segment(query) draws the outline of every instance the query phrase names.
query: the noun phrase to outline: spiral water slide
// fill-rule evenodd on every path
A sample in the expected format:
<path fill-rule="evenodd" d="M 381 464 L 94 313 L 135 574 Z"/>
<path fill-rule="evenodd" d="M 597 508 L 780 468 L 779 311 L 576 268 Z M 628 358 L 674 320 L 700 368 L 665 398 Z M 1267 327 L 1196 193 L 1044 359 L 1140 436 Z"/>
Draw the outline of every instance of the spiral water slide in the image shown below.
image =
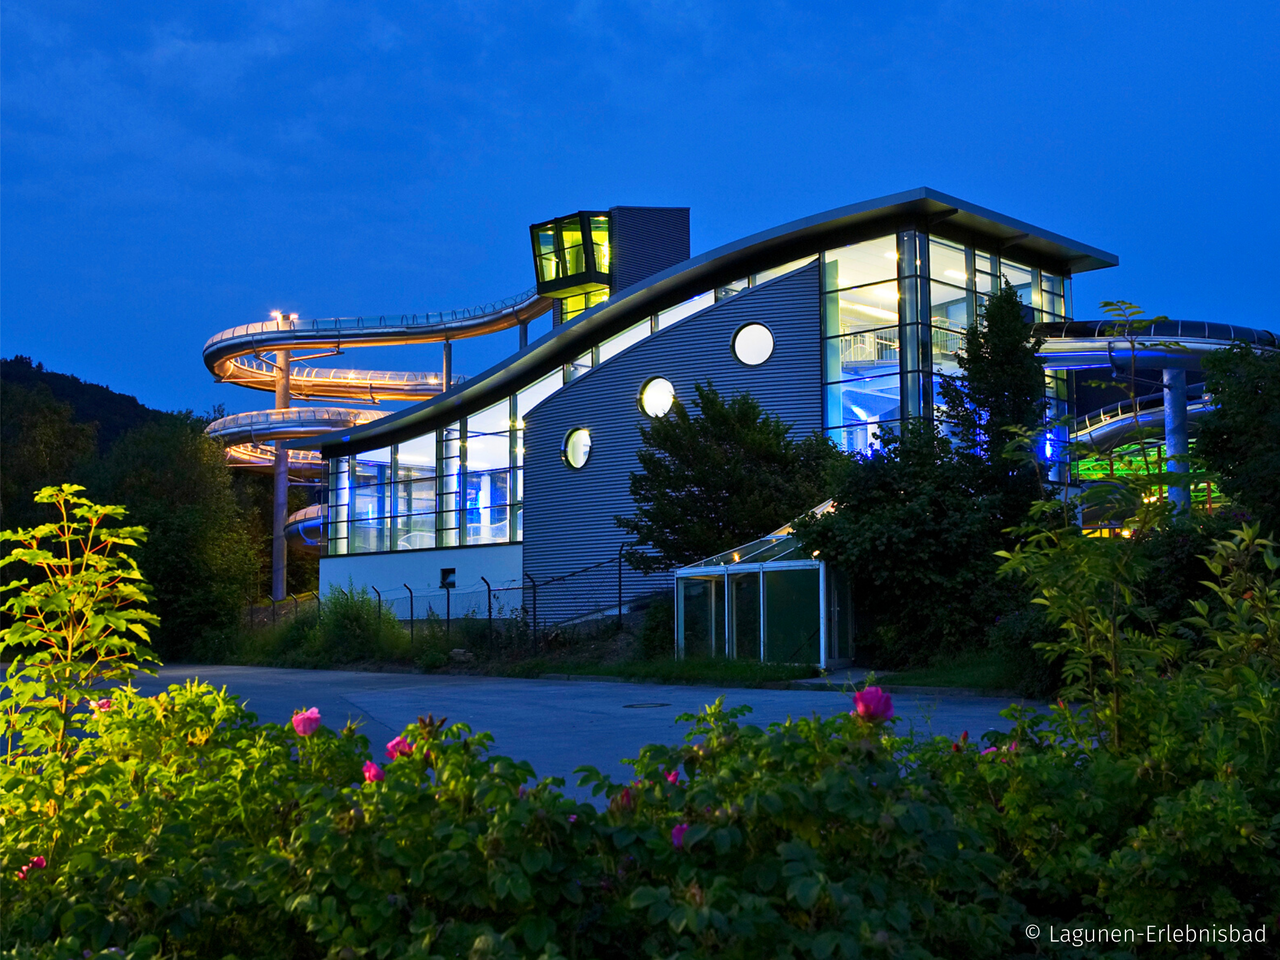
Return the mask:
<path fill-rule="evenodd" d="M 284 468 L 293 483 L 316 482 L 325 464 L 316 450 L 285 450 L 276 444 L 374 421 L 390 412 L 371 408 L 385 401 L 423 401 L 464 380 L 451 372 L 451 342 L 519 327 L 524 346 L 526 324 L 550 310 L 553 302 L 532 291 L 474 308 L 411 315 L 314 319 L 299 319 L 296 314 L 273 313 L 271 320 L 232 327 L 209 338 L 203 349 L 204 364 L 218 381 L 276 393 L 275 409 L 230 415 L 209 424 L 206 433 L 226 444 L 229 465 L 269 472 Z M 308 361 L 340 355 L 350 348 L 414 345 L 439 342 L 444 346 L 441 372 L 383 371 L 309 366 Z M 312 506 L 289 517 L 284 527 L 294 545 L 317 550 L 322 521 L 320 509 Z M 336 402 L 362 405 L 363 409 L 340 406 L 291 406 L 292 400 Z"/>

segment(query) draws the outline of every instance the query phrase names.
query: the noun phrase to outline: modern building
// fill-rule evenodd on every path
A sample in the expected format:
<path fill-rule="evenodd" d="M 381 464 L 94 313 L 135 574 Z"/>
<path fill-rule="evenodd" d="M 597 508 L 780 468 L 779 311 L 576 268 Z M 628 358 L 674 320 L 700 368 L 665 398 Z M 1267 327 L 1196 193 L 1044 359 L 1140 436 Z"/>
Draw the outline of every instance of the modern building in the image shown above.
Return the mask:
<path fill-rule="evenodd" d="M 934 417 L 939 376 L 957 371 L 954 354 L 985 297 L 1006 277 L 1048 338 L 1042 351 L 1054 413 L 1076 413 L 1078 435 L 1114 443 L 1133 418 L 1108 414 L 1121 397 L 1084 385 L 1104 368 L 1128 368 L 1132 349 L 1158 385 L 1140 402 L 1143 418 L 1170 426 L 1169 453 L 1185 452 L 1189 423 L 1209 402 L 1197 396 L 1199 356 L 1236 339 L 1275 348 L 1274 334 L 1221 324 L 1180 322 L 1147 330 L 1133 341 L 1114 337 L 1103 323 L 1075 320 L 1072 277 L 1119 263 L 1115 255 L 924 187 L 797 220 L 690 257 L 688 209 L 628 207 L 580 211 L 529 227 L 536 289 L 486 308 L 417 317 L 301 321 L 286 316 L 219 334 L 206 345 L 206 364 L 221 378 L 277 391 L 279 409 L 289 398 L 427 399 L 394 414 L 306 408 L 227 418 L 209 429 L 232 443 L 240 462 L 281 464 L 285 448 L 299 480 L 309 471 L 324 483 L 324 504 L 293 520 L 295 531 L 322 547 L 321 584 L 376 586 L 383 595 L 431 601 L 446 583 L 461 592 L 485 585 L 527 589 L 590 567 L 617 565 L 616 605 L 672 586 L 672 575 L 646 577 L 616 561 L 626 538 L 613 519 L 632 510 L 628 492 L 643 423 L 693 396 L 695 383 L 710 381 L 723 393 L 748 392 L 801 433 L 822 429 L 845 451 L 873 449 L 905 419 Z M 444 343 L 444 371 L 437 375 L 314 370 L 290 361 L 290 351 L 427 341 Z M 521 349 L 492 368 L 461 381 L 451 372 L 449 341 L 520 326 Z M 526 324 L 550 309 L 551 332 L 527 343 Z M 566 614 L 545 596 L 538 620 L 549 623 Z M 845 647 L 834 639 L 822 660 L 844 659 Z M 1055 460 L 1054 437 L 1046 437 L 1046 459 Z"/>

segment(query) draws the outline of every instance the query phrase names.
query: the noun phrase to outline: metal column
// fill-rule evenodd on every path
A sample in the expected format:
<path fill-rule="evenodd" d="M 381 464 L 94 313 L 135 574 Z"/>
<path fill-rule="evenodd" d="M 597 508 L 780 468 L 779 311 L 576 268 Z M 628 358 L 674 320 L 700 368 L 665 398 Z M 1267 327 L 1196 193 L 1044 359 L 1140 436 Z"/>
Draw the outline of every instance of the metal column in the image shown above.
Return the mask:
<path fill-rule="evenodd" d="M 442 373 L 442 392 L 448 391 L 451 387 L 453 374 L 452 351 L 452 346 L 451 341 L 443 340 Z"/>
<path fill-rule="evenodd" d="M 288 513 L 289 467 L 288 454 L 284 440 L 276 440 L 273 470 L 274 487 L 273 506 L 272 572 L 272 599 L 278 601 L 284 599 L 286 594 L 287 543 L 285 533 L 285 527 Z M 275 403 L 277 411 L 290 408 L 290 353 L 286 350 L 276 351 L 275 392 Z"/>
<path fill-rule="evenodd" d="M 1187 389 L 1186 370 L 1167 368 L 1163 370 L 1163 378 L 1166 461 L 1166 472 L 1181 475 L 1169 485 L 1169 498 L 1176 514 L 1184 515 L 1190 510 L 1189 471 L 1188 455 L 1189 441 L 1187 415 Z"/>

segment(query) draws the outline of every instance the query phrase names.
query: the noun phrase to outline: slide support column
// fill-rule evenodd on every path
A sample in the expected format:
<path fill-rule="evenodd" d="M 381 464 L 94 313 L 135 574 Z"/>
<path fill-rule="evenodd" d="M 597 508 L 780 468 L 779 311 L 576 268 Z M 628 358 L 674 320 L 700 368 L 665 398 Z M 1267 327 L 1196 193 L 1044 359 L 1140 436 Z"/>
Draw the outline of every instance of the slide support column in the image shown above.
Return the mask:
<path fill-rule="evenodd" d="M 273 468 L 274 491 L 273 500 L 272 577 L 272 598 L 277 601 L 285 599 L 286 586 L 287 543 L 285 529 L 288 511 L 289 476 L 288 471 L 289 457 L 284 440 L 276 440 Z M 275 393 L 276 409 L 282 410 L 290 408 L 290 353 L 286 350 L 276 351 Z"/>
<path fill-rule="evenodd" d="M 1189 470 L 1188 456 L 1189 450 L 1189 441 L 1187 411 L 1187 382 L 1185 369 L 1165 368 L 1163 373 L 1166 461 L 1166 470 L 1170 473 L 1180 475 L 1169 483 L 1169 499 L 1176 515 L 1186 515 L 1190 509 Z"/>

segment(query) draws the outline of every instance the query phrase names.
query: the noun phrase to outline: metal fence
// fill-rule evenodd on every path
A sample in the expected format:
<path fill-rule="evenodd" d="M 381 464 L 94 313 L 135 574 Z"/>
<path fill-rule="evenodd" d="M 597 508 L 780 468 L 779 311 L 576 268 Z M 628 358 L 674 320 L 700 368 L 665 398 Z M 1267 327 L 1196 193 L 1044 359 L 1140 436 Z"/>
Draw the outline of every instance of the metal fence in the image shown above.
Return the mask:
<path fill-rule="evenodd" d="M 616 557 L 556 577 L 539 579 L 526 572 L 521 582 L 492 583 L 483 576 L 481 588 L 461 589 L 405 583 L 389 590 L 369 585 L 369 596 L 377 603 L 380 613 L 387 610 L 413 633 L 425 624 L 438 624 L 449 638 L 462 635 L 455 632 L 459 621 L 484 621 L 491 646 L 500 639 L 533 652 L 545 651 L 576 631 L 623 627 L 624 617 L 642 596 L 629 596 L 624 590 L 624 559 L 621 547 Z M 266 605 L 251 605 L 247 613 L 248 625 L 255 629 L 271 626 L 316 606 L 319 596 L 313 592 Z M 336 587 L 345 594 L 349 588 Z M 641 595 L 647 600 L 652 592 Z"/>

